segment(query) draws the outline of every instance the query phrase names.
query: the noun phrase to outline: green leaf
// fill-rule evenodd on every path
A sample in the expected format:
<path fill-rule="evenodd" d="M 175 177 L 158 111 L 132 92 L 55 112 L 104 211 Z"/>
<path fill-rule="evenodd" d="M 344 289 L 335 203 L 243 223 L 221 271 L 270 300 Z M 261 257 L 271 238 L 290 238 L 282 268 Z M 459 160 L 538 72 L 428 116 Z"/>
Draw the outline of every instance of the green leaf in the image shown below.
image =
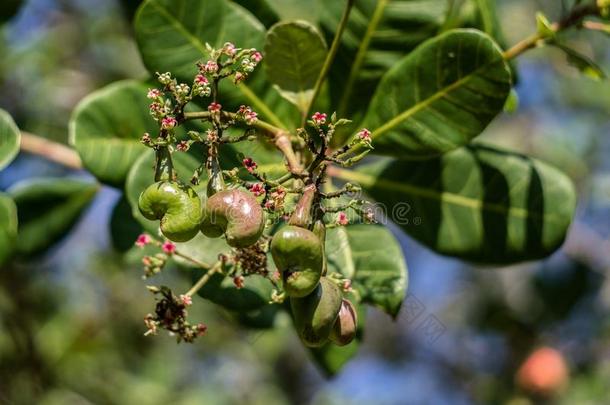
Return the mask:
<path fill-rule="evenodd" d="M 331 95 L 340 115 L 354 117 L 353 112 L 362 110 L 368 105 L 370 98 L 382 76 L 408 53 L 421 43 L 437 34 L 441 28 L 447 12 L 448 4 L 447 0 L 355 0 L 335 63 L 330 74 Z M 334 36 L 345 5 L 345 1 L 324 1 L 320 7 L 320 24 L 330 37 Z M 351 92 L 345 91 L 349 85 Z"/>
<path fill-rule="evenodd" d="M 146 132 L 154 134 L 158 131 L 158 126 L 149 113 L 148 109 L 149 101 L 146 96 L 147 92 L 147 85 L 133 81 L 122 81 L 110 85 L 91 94 L 81 101 L 74 111 L 70 124 L 70 144 L 75 147 L 81 158 L 85 167 L 101 181 L 113 185 L 120 185 L 124 182 L 128 172 L 135 161 L 147 148 L 140 143 L 141 136 Z"/>
<path fill-rule="evenodd" d="M 42 179 L 32 179 L 18 184 L 9 190 L 18 208 L 19 230 L 16 249 L 18 253 L 27 256 L 41 253 L 68 234 L 94 197 L 99 188 L 97 184 L 77 179 L 61 178 L 46 178 Z"/>
<path fill-rule="evenodd" d="M 547 17 L 541 12 L 537 12 L 536 14 L 537 28 L 537 32 L 542 39 L 550 38 L 554 37 L 556 33 Z"/>
<path fill-rule="evenodd" d="M 397 315 L 405 297 L 408 283 L 407 265 L 400 246 L 397 240 L 387 228 L 381 225 L 373 225 L 361 224 L 344 227 L 328 229 L 326 247 L 329 272 L 338 272 L 351 279 L 353 287 L 358 293 L 362 302 L 377 306 L 393 317 Z"/>
<path fill-rule="evenodd" d="M 139 9 L 134 22 L 136 37 L 144 63 L 151 73 L 170 71 L 174 75 L 182 79 L 192 80 L 197 72 L 196 62 L 201 60 L 207 56 L 206 43 L 219 49 L 226 42 L 231 42 L 241 48 L 261 48 L 264 41 L 264 27 L 259 21 L 243 8 L 231 2 L 222 0 L 146 0 Z"/>
<path fill-rule="evenodd" d="M 231 277 L 225 277 L 216 273 L 198 292 L 199 296 L 225 308 L 234 311 L 253 311 L 267 306 L 271 298 L 273 287 L 269 280 L 259 275 L 254 275 L 246 277 L 244 287 L 240 289 L 236 288 Z M 205 273 L 203 270 L 193 270 L 193 283 Z"/>
<path fill-rule="evenodd" d="M 594 80 L 602 80 L 608 78 L 600 66 L 597 65 L 593 60 L 568 46 L 553 41 L 552 45 L 562 50 L 566 55 L 568 62 L 586 76 Z"/>
<path fill-rule="evenodd" d="M 483 131 L 486 127 L 502 110 L 511 88 L 511 77 L 509 68 L 499 48 L 488 35 L 476 30 L 451 30 L 424 43 L 395 66 L 385 75 L 374 96 L 365 119 L 366 125 L 371 131 L 375 152 L 405 158 L 436 156 L 466 144 Z"/>
<path fill-rule="evenodd" d="M 179 79 L 190 83 L 197 72 L 196 62 L 207 59 L 206 43 L 219 49 L 227 42 L 233 42 L 237 47 L 262 49 L 264 42 L 265 28 L 253 15 L 237 4 L 222 0 L 146 0 L 140 8 L 134 21 L 136 37 L 144 63 L 151 73 L 169 71 Z M 284 127 L 287 117 L 292 117 L 295 109 L 286 103 L 281 107 L 281 97 L 264 78 L 262 72 L 255 72 L 245 83 L 235 87 L 230 81 L 225 80 L 221 82 L 222 103 L 225 108 L 248 104 L 252 106 L 263 118 L 277 126 Z"/>
<path fill-rule="evenodd" d="M 6 111 L 0 109 L 0 170 L 4 169 L 9 164 L 10 164 L 15 157 L 19 153 L 21 135 L 19 130 L 12 118 Z"/>
<path fill-rule="evenodd" d="M 113 210 L 109 225 L 111 238 L 113 247 L 120 252 L 124 253 L 133 248 L 135 240 L 137 239 L 138 235 L 142 233 L 143 227 L 133 216 L 131 207 L 124 194 L 117 202 Z"/>
<path fill-rule="evenodd" d="M 326 44 L 316 27 L 305 21 L 295 21 L 291 22 L 282 22 L 275 25 L 267 33 L 265 45 L 265 65 L 268 80 L 278 87 L 282 96 L 297 106 L 301 112 L 307 113 L 309 105 L 317 79 L 326 58 Z"/>
<path fill-rule="evenodd" d="M 3 193 L 0 193 L 0 265 L 6 261 L 13 254 L 13 250 L 17 236 L 18 223 L 17 214 L 17 209 L 14 202 L 10 197 Z"/>
<path fill-rule="evenodd" d="M 478 262 L 504 264 L 543 258 L 554 252 L 563 242 L 575 211 L 576 195 L 571 180 L 558 170 L 529 157 L 481 145 L 472 145 L 430 160 L 415 162 L 387 159 L 361 168 L 356 172 L 339 169 L 339 177 L 362 186 L 368 194 L 381 204 L 389 218 L 421 243 L 442 254 Z"/>

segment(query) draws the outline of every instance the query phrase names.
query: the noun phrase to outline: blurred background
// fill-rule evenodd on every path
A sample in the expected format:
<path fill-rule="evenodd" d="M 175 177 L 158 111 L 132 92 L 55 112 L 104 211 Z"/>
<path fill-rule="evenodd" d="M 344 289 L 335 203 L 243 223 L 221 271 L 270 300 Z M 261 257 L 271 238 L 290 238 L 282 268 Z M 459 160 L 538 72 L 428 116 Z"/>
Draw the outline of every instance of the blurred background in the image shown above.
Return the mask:
<path fill-rule="evenodd" d="M 517 370 L 530 353 L 543 346 L 554 350 L 540 356 L 531 373 L 553 374 L 565 363 L 570 381 L 549 403 L 574 404 L 610 404 L 610 199 L 610 82 L 595 82 L 568 65 L 560 50 L 533 50 L 519 59 L 518 110 L 502 115 L 481 137 L 487 141 L 530 154 L 565 170 L 576 183 L 580 196 L 577 217 L 564 248 L 545 261 L 504 268 L 482 268 L 434 255 L 396 230 L 407 258 L 410 281 L 408 295 L 396 323 L 376 309 L 370 309 L 366 334 L 359 354 L 334 379 L 327 379 L 313 364 L 290 327 L 290 319 L 279 317 L 275 329 L 261 332 L 240 328 L 222 309 L 199 299 L 190 316 L 206 321 L 210 332 L 193 345 L 179 344 L 165 334 L 144 338 L 143 316 L 152 310 L 155 301 L 146 290 L 137 260 L 118 253 L 109 238 L 108 220 L 121 193 L 105 186 L 70 235 L 43 257 L 4 266 L 0 272 L 0 404 L 307 404 L 418 404 L 539 403 L 517 384 Z M 0 107 L 10 112 L 21 129 L 67 144 L 68 122 L 73 106 L 88 93 L 118 79 L 146 77 L 129 25 L 138 0 L 26 0 L 12 16 L 13 0 L 0 1 L 4 21 L 0 33 Z M 499 0 L 500 16 L 509 45 L 535 30 L 535 11 L 544 10 L 551 19 L 561 11 L 557 0 Z M 0 191 L 36 175 L 91 178 L 86 172 L 75 172 L 24 153 L 0 174 Z M 596 60 L 610 74 L 610 46 L 602 34 L 573 32 L 570 43 Z M 188 280 L 177 272 L 167 271 L 162 282 L 186 290 Z"/>

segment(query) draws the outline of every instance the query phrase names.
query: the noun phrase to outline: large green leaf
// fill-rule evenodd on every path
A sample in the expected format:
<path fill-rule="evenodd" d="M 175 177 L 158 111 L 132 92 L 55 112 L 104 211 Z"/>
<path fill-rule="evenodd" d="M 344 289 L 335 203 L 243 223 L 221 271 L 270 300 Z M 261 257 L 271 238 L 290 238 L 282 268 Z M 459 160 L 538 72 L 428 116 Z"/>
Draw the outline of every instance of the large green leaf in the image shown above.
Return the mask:
<path fill-rule="evenodd" d="M 8 257 L 12 255 L 15 242 L 17 238 L 18 221 L 17 218 L 17 210 L 14 202 L 10 197 L 0 192 L 0 265 L 6 261 Z"/>
<path fill-rule="evenodd" d="M 123 194 L 119 199 L 113 209 L 109 225 L 110 234 L 113 247 L 120 252 L 126 252 L 134 247 L 134 241 L 137 239 L 138 235 L 142 233 L 143 229 L 142 225 L 134 218 L 131 207 L 125 196 Z"/>
<path fill-rule="evenodd" d="M 481 133 L 486 127 L 502 110 L 511 88 L 511 77 L 509 68 L 499 48 L 490 37 L 476 30 L 452 30 L 427 41 L 391 69 L 383 78 L 374 96 L 365 119 L 366 126 L 373 131 L 372 136 L 375 152 L 392 155 L 401 158 L 434 156 L 462 146 Z"/>
<path fill-rule="evenodd" d="M 519 154 L 481 145 L 472 145 L 454 151 L 437 158 L 418 162 L 386 160 L 362 167 L 357 171 L 339 170 L 337 174 L 343 179 L 358 183 L 381 204 L 390 218 L 416 239 L 439 253 L 478 262 L 503 264 L 546 257 L 555 251 L 563 242 L 575 210 L 576 196 L 572 183 L 563 173 L 539 161 Z"/>
<path fill-rule="evenodd" d="M 15 157 L 19 151 L 20 145 L 20 132 L 10 115 L 4 110 L 0 109 L 0 170 L 6 167 Z"/>
<path fill-rule="evenodd" d="M 206 57 L 206 43 L 218 48 L 222 47 L 225 42 L 231 42 L 242 48 L 261 48 L 264 41 L 264 27 L 259 21 L 243 8 L 231 2 L 222 0 L 148 0 L 143 3 L 138 12 L 135 21 L 136 38 L 145 64 L 152 73 L 170 71 L 179 78 L 192 80 L 197 71 L 196 62 Z"/>
<path fill-rule="evenodd" d="M 85 209 L 93 199 L 99 187 L 97 184 L 77 179 L 61 178 L 46 178 L 42 179 L 32 179 L 18 184 L 9 190 L 18 208 L 19 230 L 16 251 L 25 256 L 41 253 L 67 234 L 76 223 Z"/>
<path fill-rule="evenodd" d="M 339 272 L 352 280 L 354 288 L 358 291 L 362 302 L 377 306 L 393 317 L 398 314 L 406 293 L 408 281 L 407 265 L 400 246 L 396 239 L 386 227 L 381 225 L 372 225 L 361 224 L 345 227 L 329 229 L 327 236 L 326 248 L 329 271 Z"/>
<path fill-rule="evenodd" d="M 85 167 L 101 181 L 114 185 L 119 185 L 124 182 L 128 172 L 135 161 L 146 149 L 139 140 L 146 131 L 154 135 L 158 130 L 158 125 L 151 117 L 148 110 L 149 101 L 146 96 L 147 92 L 147 85 L 133 81 L 125 81 L 112 84 L 93 93 L 80 102 L 75 110 L 70 123 L 70 142 L 77 150 Z"/>
<path fill-rule="evenodd" d="M 262 49 L 264 44 L 265 28 L 253 15 L 237 4 L 222 0 L 147 0 L 141 5 L 135 20 L 136 37 L 145 65 L 151 73 L 169 71 L 181 80 L 191 82 L 197 71 L 196 62 L 207 58 L 206 43 L 218 48 L 226 42 L 231 42 L 241 48 L 253 48 Z M 246 82 L 236 87 L 232 83 L 225 81 L 221 82 L 221 103 L 226 108 L 232 108 L 244 104 L 249 104 L 265 119 L 278 126 L 287 126 L 286 121 L 294 119 L 295 109 L 290 104 L 281 102 L 282 98 L 265 79 L 264 74 L 258 70 Z"/>
<path fill-rule="evenodd" d="M 353 111 L 364 109 L 368 105 L 370 98 L 383 74 L 402 59 L 405 55 L 421 43 L 437 34 L 441 27 L 447 12 L 448 2 L 444 0 L 355 0 L 336 61 L 331 72 L 331 91 L 334 105 L 338 106 L 340 114 L 353 116 Z M 320 23 L 329 36 L 335 35 L 346 1 L 326 1 L 321 4 Z M 345 92 L 348 84 L 352 91 Z"/>
<path fill-rule="evenodd" d="M 326 44 L 316 27 L 304 21 L 294 21 L 292 22 L 282 22 L 275 25 L 267 33 L 265 45 L 265 64 L 268 80 L 279 88 L 282 95 L 306 114 L 313 94 L 313 89 L 326 57 Z"/>

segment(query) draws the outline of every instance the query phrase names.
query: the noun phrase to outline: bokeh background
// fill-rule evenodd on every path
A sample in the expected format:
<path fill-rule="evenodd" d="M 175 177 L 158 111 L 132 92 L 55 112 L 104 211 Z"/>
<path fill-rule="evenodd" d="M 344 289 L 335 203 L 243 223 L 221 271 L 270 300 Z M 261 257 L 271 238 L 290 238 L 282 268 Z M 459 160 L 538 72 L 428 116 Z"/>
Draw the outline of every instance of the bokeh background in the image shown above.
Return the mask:
<path fill-rule="evenodd" d="M 105 186 L 71 234 L 45 256 L 4 266 L 0 271 L 0 404 L 17 404 L 337 404 L 421 404 L 534 403 L 515 384 L 515 372 L 526 356 L 538 346 L 551 346 L 562 354 L 570 370 L 569 385 L 550 402 L 564 404 L 610 404 L 610 127 L 610 82 L 595 82 L 568 65 L 559 50 L 533 50 L 519 60 L 518 110 L 502 115 L 481 137 L 487 141 L 527 153 L 564 169 L 576 183 L 580 198 L 576 219 L 564 248 L 545 261 L 502 268 L 475 267 L 431 253 L 397 231 L 409 265 L 410 282 L 408 295 L 396 323 L 376 309 L 370 309 L 366 334 L 359 355 L 330 381 L 312 364 L 290 326 L 290 319 L 279 317 L 274 330 L 254 331 L 239 327 L 223 309 L 198 299 L 191 317 L 206 321 L 210 333 L 193 345 L 179 344 L 166 335 L 144 337 L 143 316 L 153 308 L 153 298 L 145 289 L 137 259 L 119 254 L 112 245 L 107 224 L 120 193 Z M 77 102 L 92 91 L 118 79 L 146 77 L 129 25 L 137 0 L 28 0 L 0 29 L 0 107 L 10 112 L 22 129 L 66 144 L 70 113 Z M 512 44 L 535 30 L 534 12 L 542 9 L 552 18 L 558 15 L 561 1 L 498 0 L 506 40 Z M 0 191 L 35 175 L 89 177 L 88 173 L 71 171 L 37 157 L 23 154 L 0 174 Z M 610 39 L 599 34 L 573 32 L 570 43 L 596 60 L 610 74 Z M 163 282 L 186 290 L 188 279 L 178 270 L 164 274 Z M 295 6 L 294 15 L 302 13 L 297 0 L 284 1 Z M 1 0 L 0 9 L 10 7 L 14 0 Z"/>

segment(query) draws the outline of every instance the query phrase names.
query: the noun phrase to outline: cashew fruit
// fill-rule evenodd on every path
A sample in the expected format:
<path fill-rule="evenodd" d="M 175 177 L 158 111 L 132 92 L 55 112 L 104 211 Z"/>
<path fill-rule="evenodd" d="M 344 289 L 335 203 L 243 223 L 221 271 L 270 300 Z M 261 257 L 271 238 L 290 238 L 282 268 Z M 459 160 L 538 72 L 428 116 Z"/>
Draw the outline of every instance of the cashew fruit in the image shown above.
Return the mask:
<path fill-rule="evenodd" d="M 226 235 L 227 244 L 233 247 L 245 247 L 250 246 L 257 242 L 263 232 L 265 223 L 265 216 L 263 211 L 256 199 L 251 193 L 242 190 L 235 189 L 216 192 L 206 201 L 201 226 L 201 230 L 204 235 L 214 238 L 222 235 Z"/>
<path fill-rule="evenodd" d="M 296 330 L 300 338 L 305 345 L 311 347 L 319 347 L 327 342 L 340 311 L 342 304 L 342 294 L 340 288 L 331 281 L 324 277 L 311 294 L 303 298 L 291 298 L 290 302 Z"/>
<path fill-rule="evenodd" d="M 344 346 L 350 343 L 356 335 L 357 327 L 357 313 L 353 305 L 349 300 L 343 299 L 339 313 L 329 337 L 332 342 L 339 346 Z"/>
<path fill-rule="evenodd" d="M 323 246 L 318 236 L 311 231 L 297 226 L 287 225 L 279 230 L 273 237 L 270 248 L 275 265 L 281 273 L 285 292 L 291 297 L 304 297 L 313 292 L 319 282 L 322 273 L 324 262 Z"/>
<path fill-rule="evenodd" d="M 201 220 L 201 202 L 197 193 L 190 186 L 174 181 L 160 181 L 151 185 L 140 194 L 138 204 L 140 211 L 145 218 L 152 220 L 160 220 L 160 229 L 164 236 L 173 241 L 178 242 L 184 242 L 190 240 L 197 234 Z"/>

